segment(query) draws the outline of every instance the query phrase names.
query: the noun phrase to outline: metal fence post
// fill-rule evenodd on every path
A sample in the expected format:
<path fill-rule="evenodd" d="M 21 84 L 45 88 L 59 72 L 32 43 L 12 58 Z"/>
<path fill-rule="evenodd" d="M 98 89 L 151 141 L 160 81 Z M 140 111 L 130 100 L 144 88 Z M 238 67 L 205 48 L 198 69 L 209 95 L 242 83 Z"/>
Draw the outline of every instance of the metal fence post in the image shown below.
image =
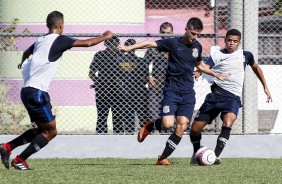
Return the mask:
<path fill-rule="evenodd" d="M 247 67 L 246 70 L 243 96 L 244 100 L 243 114 L 244 128 L 244 133 L 254 133 L 258 132 L 258 99 L 257 101 L 258 95 L 258 81 L 254 73 L 252 72 L 250 67 Z M 248 0 L 244 0 L 244 17 L 243 46 L 244 50 L 250 51 L 253 53 L 255 61 L 258 62 L 258 18 L 259 0 L 254 0 L 250 1 Z"/>

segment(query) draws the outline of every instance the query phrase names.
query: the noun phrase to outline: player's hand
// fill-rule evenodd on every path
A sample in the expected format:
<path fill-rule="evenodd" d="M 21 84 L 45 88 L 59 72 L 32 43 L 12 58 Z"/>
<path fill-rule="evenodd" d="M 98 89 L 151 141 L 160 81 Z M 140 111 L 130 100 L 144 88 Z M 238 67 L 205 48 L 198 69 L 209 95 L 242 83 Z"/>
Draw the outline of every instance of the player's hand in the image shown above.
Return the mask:
<path fill-rule="evenodd" d="M 131 50 L 129 46 L 120 45 L 117 47 L 120 52 L 128 52 L 132 50 L 132 48 Z"/>
<path fill-rule="evenodd" d="M 272 102 L 272 97 L 267 87 L 265 90 L 264 89 L 266 96 L 267 94 L 267 99 L 266 103 L 268 103 Z"/>
<path fill-rule="evenodd" d="M 224 79 L 225 78 L 230 76 L 232 74 L 230 72 L 220 73 L 216 73 L 216 71 L 214 76 L 218 79 L 223 81 Z"/>
<path fill-rule="evenodd" d="M 197 82 L 198 80 L 198 79 L 202 74 L 203 73 L 199 70 L 197 70 L 193 72 L 193 77 L 194 77 Z"/>
<path fill-rule="evenodd" d="M 103 33 L 103 37 L 104 36 L 108 39 L 112 37 L 113 35 L 114 34 L 110 31 L 107 31 Z"/>
<path fill-rule="evenodd" d="M 157 79 L 152 76 L 149 76 L 149 82 L 152 86 L 156 86 L 157 84 Z"/>
<path fill-rule="evenodd" d="M 19 68 L 17 69 L 20 69 L 22 68 L 22 63 L 21 63 L 20 64 L 19 63 L 17 67 Z"/>

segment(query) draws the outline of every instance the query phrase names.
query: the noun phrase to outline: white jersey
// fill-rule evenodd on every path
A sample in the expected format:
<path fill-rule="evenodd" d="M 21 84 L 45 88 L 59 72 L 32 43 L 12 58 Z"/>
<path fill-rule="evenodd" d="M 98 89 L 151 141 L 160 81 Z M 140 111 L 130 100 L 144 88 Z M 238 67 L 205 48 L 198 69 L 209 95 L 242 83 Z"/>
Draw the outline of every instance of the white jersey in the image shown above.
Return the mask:
<path fill-rule="evenodd" d="M 241 49 L 229 54 L 221 52 L 220 47 L 218 46 L 212 46 L 211 49 L 211 57 L 215 65 L 212 68 L 212 70 L 218 73 L 230 73 L 231 75 L 227 77 L 225 77 L 223 81 L 216 79 L 218 78 L 212 77 L 207 76 L 209 75 L 205 75 L 202 77 L 205 77 L 209 82 L 213 82 L 223 89 L 228 91 L 232 93 L 237 96 L 241 97 L 242 93 L 244 78 L 244 72 L 245 70 L 243 50 Z"/>
<path fill-rule="evenodd" d="M 69 37 L 56 34 L 49 34 L 38 38 L 37 41 L 28 49 L 33 53 L 32 57 L 25 60 L 22 66 L 22 73 L 24 81 L 24 87 L 32 87 L 44 91 L 48 92 L 50 83 L 55 74 L 56 71 L 61 60 L 61 57 L 64 51 L 71 48 L 75 40 Z"/>

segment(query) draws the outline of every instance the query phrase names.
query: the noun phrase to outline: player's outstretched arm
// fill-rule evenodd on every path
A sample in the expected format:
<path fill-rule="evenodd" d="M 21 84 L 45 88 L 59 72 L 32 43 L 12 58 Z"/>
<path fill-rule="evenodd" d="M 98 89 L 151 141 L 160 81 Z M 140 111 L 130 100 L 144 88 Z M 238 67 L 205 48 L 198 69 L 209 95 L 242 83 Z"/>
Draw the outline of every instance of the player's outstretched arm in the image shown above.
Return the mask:
<path fill-rule="evenodd" d="M 225 79 L 223 78 L 228 76 L 231 75 L 226 73 L 224 74 L 217 73 L 212 70 L 202 61 L 197 61 L 195 65 L 197 68 L 198 69 L 202 72 L 215 77 L 220 80 L 221 80 Z"/>
<path fill-rule="evenodd" d="M 73 45 L 73 47 L 90 47 L 98 44 L 112 37 L 113 35 L 114 34 L 110 31 L 106 31 L 102 36 L 88 39 L 82 40 L 76 40 Z"/>
<path fill-rule="evenodd" d="M 143 41 L 145 42 L 141 42 L 128 46 L 121 45 L 117 48 L 121 51 L 124 52 L 128 52 L 135 49 L 150 48 L 156 48 L 157 46 L 157 45 L 155 41 Z"/>
<path fill-rule="evenodd" d="M 255 73 L 257 77 L 260 81 L 263 86 L 265 94 L 267 95 L 267 103 L 272 102 L 272 97 L 269 90 L 267 85 L 265 79 L 263 72 L 257 63 L 255 63 L 251 66 L 254 73 Z"/>

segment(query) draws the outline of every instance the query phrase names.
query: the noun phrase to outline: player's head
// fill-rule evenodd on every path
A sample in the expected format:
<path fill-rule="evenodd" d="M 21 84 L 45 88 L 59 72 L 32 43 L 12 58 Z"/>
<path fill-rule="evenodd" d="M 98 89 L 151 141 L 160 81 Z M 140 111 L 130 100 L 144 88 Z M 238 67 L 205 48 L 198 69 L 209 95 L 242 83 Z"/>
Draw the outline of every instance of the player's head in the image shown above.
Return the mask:
<path fill-rule="evenodd" d="M 135 41 L 137 40 L 133 39 L 129 38 L 131 39 L 127 39 L 124 44 L 125 46 L 129 46 L 134 44 L 137 42 Z M 135 53 L 135 49 L 128 52 L 130 54 L 134 54 Z"/>
<path fill-rule="evenodd" d="M 116 51 L 118 50 L 117 48 L 120 43 L 120 39 L 116 36 L 112 36 L 112 37 L 105 41 L 104 44 L 108 49 Z"/>
<path fill-rule="evenodd" d="M 127 39 L 125 43 L 124 44 L 125 46 L 129 46 L 135 44 L 136 43 L 135 39 Z"/>
<path fill-rule="evenodd" d="M 227 31 L 225 40 L 226 48 L 227 52 L 230 53 L 231 53 L 237 50 L 241 42 L 241 32 L 236 29 L 231 29 Z"/>
<path fill-rule="evenodd" d="M 165 22 L 160 25 L 159 33 L 162 34 L 173 34 L 173 25 L 169 22 Z M 161 37 L 164 38 L 166 37 Z"/>
<path fill-rule="evenodd" d="M 202 22 L 199 18 L 195 17 L 194 17 L 189 19 L 186 25 L 185 32 L 185 40 L 184 40 L 186 44 L 190 45 L 192 44 L 194 40 L 196 40 L 197 35 L 200 34 L 203 29 L 203 24 Z"/>
<path fill-rule="evenodd" d="M 50 13 L 49 13 L 46 20 L 47 26 L 49 29 L 50 30 L 55 30 L 59 31 L 56 33 L 61 34 L 63 32 L 64 24 L 64 17 L 62 13 L 58 11 L 54 11 Z"/>

